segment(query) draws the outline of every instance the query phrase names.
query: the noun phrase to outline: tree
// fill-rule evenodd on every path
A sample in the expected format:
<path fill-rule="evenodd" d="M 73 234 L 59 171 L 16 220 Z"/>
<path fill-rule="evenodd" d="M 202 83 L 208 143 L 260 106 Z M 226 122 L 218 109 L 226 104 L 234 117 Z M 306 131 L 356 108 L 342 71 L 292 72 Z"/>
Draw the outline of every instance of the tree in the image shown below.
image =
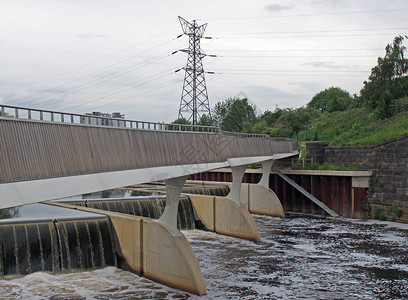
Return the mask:
<path fill-rule="evenodd" d="M 280 118 L 275 122 L 281 127 L 281 133 L 277 132 L 279 136 L 296 137 L 297 139 L 298 134 L 301 130 L 305 130 L 308 126 L 311 120 L 315 118 L 318 113 L 315 109 L 312 109 L 308 107 L 299 107 L 301 108 L 293 109 L 289 108 L 284 110 Z"/>
<path fill-rule="evenodd" d="M 179 118 L 172 122 L 170 123 L 173 124 L 190 124 L 192 123 L 183 117 L 181 118 Z"/>
<path fill-rule="evenodd" d="M 315 95 L 312 99 L 307 105 L 307 107 L 312 107 L 318 110 L 323 113 L 323 112 L 327 112 L 342 111 L 349 109 L 353 100 L 353 99 L 349 92 L 345 91 L 338 87 L 331 87 L 324 90 Z"/>
<path fill-rule="evenodd" d="M 198 122 L 198 125 L 203 126 L 214 126 L 214 119 L 209 116 L 205 114 L 203 114 Z"/>
<path fill-rule="evenodd" d="M 373 67 L 368 81 L 364 81 L 364 86 L 360 92 L 362 98 L 367 106 L 376 110 L 378 116 L 383 119 L 392 116 L 393 112 L 393 100 L 408 96 L 408 60 L 404 56 L 406 49 L 406 47 L 402 45 L 404 38 L 408 38 L 407 36 L 404 37 L 400 35 L 394 38 L 393 44 L 388 44 L 385 49 L 386 51 L 384 58 L 379 57 L 377 61 L 377 66 Z"/>
<path fill-rule="evenodd" d="M 289 137 L 297 137 L 300 131 L 305 130 L 314 119 L 319 117 L 319 113 L 316 109 L 307 107 L 308 108 L 302 107 L 296 109 L 290 108 L 281 109 L 277 107 L 274 112 L 268 111 L 264 113 L 253 122 L 251 127 L 250 132 L 268 134 L 272 136 Z"/>
<path fill-rule="evenodd" d="M 268 110 L 263 113 L 260 117 L 264 120 L 265 120 L 268 126 L 273 126 L 276 120 L 278 120 L 284 111 L 285 110 L 280 108 L 276 105 L 275 109 L 273 112 Z"/>
<path fill-rule="evenodd" d="M 170 123 L 173 124 L 175 124 L 180 125 L 178 124 L 185 125 L 191 125 L 191 122 L 184 118 L 179 118 L 174 121 Z M 181 130 L 183 131 L 188 130 L 188 127 L 184 126 L 182 126 L 170 125 L 168 129 L 171 130 Z"/>
<path fill-rule="evenodd" d="M 213 111 L 215 124 L 223 130 L 237 132 L 243 131 L 245 123 L 253 123 L 256 118 L 256 113 L 255 106 L 248 102 L 247 98 L 239 99 L 241 98 L 229 98 L 222 102 L 218 102 L 215 106 Z"/>

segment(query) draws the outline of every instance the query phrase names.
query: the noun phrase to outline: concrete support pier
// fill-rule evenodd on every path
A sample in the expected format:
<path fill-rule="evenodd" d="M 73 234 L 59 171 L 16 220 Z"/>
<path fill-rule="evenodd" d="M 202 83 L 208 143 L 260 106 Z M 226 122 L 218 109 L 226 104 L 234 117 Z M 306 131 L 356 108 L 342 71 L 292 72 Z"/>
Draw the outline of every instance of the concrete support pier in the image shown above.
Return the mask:
<path fill-rule="evenodd" d="M 273 164 L 275 160 L 273 159 L 262 162 L 262 176 L 258 184 L 248 184 L 248 203 L 247 205 L 248 209 L 251 213 L 267 215 L 280 217 L 284 217 L 284 211 L 281 202 L 276 194 L 269 188 L 269 184 L 270 174 Z"/>
<path fill-rule="evenodd" d="M 245 206 L 250 213 L 280 217 L 284 217 L 285 216 L 283 208 L 280 200 L 276 194 L 270 189 L 258 184 L 242 183 L 241 186 L 240 197 L 240 201 L 241 205 Z M 230 187 L 232 186 L 231 182 L 199 181 L 201 180 L 189 180 L 188 182 L 193 184 L 202 185 L 222 185 Z M 189 195 L 191 199 L 192 199 L 193 195 Z"/>
<path fill-rule="evenodd" d="M 207 230 L 222 234 L 236 237 L 254 241 L 256 242 L 260 240 L 258 229 L 251 215 L 245 206 L 236 204 L 236 203 L 225 197 L 194 194 L 186 194 L 190 199 L 193 205 L 198 218 L 200 220 Z"/>
<path fill-rule="evenodd" d="M 281 202 L 276 194 L 270 189 L 258 184 L 243 184 L 242 188 L 242 192 L 241 201 L 247 208 L 250 213 L 280 217 L 284 217 L 285 216 L 283 208 Z"/>

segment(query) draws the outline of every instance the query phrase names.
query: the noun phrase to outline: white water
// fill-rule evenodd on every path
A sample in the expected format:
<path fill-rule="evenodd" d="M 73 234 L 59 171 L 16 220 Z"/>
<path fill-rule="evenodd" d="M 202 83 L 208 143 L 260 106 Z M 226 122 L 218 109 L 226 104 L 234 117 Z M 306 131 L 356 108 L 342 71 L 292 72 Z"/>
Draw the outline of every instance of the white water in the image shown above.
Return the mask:
<path fill-rule="evenodd" d="M 198 258 L 207 287 L 207 295 L 200 297 L 159 284 L 125 271 L 112 267 L 89 272 L 53 275 L 42 273 L 36 273 L 20 278 L 0 280 L 0 299 L 212 299 L 216 298 L 221 299 L 408 299 L 408 226 L 391 223 L 292 215 L 284 219 L 262 216 L 254 216 L 261 235 L 261 243 L 255 243 L 213 233 L 196 230 L 183 232 L 191 244 Z"/>

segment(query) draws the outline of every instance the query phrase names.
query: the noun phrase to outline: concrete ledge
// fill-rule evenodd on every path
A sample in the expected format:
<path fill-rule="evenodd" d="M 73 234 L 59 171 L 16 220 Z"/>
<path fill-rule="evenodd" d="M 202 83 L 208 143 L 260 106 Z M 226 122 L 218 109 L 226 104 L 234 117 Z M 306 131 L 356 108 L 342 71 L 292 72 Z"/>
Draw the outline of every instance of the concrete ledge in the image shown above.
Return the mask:
<path fill-rule="evenodd" d="M 189 243 L 181 233 L 174 234 L 156 220 L 148 218 L 91 208 L 71 205 L 70 204 L 47 201 L 43 203 L 58 206 L 106 215 L 111 219 L 120 247 L 120 254 L 126 262 L 126 266 L 134 272 L 166 285 L 199 295 L 206 294 L 206 290 L 204 280 L 195 254 Z"/>
<path fill-rule="evenodd" d="M 251 215 L 245 206 L 239 206 L 230 200 L 224 197 L 210 196 L 206 195 L 188 194 L 190 198 L 199 219 L 208 230 L 222 234 L 236 237 L 254 241 L 259 241 L 260 239 L 259 233 L 255 223 Z"/>

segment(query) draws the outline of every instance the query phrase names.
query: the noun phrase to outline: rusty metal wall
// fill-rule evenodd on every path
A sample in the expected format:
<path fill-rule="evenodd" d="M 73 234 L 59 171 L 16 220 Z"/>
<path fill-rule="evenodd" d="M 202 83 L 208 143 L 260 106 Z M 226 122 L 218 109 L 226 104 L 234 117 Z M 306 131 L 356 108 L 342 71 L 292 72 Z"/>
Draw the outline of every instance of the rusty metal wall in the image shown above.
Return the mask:
<path fill-rule="evenodd" d="M 239 157 L 272 155 L 276 153 L 292 153 L 296 148 L 296 142 L 289 140 L 278 140 L 232 136 L 219 133 L 205 133 L 174 131 L 159 131 L 123 128 L 106 127 L 27 120 L 0 117 L 0 183 L 4 183 L 49 178 L 153 167 L 161 166 L 219 162 L 225 161 L 229 158 Z"/>
<path fill-rule="evenodd" d="M 367 201 L 367 188 L 352 187 L 352 177 L 348 176 L 332 176 L 310 175 L 286 175 L 341 216 L 355 218 L 368 218 L 368 213 L 364 210 L 363 203 Z M 327 215 L 324 211 L 283 180 L 282 178 L 275 174 L 271 173 L 269 186 L 277 195 L 280 200 L 285 211 L 308 213 Z M 219 172 L 213 171 L 209 172 L 192 175 L 188 178 L 192 180 L 215 181 L 228 182 L 232 181 L 231 172 Z M 260 173 L 245 173 L 243 180 L 246 183 L 258 183 L 261 177 Z"/>

